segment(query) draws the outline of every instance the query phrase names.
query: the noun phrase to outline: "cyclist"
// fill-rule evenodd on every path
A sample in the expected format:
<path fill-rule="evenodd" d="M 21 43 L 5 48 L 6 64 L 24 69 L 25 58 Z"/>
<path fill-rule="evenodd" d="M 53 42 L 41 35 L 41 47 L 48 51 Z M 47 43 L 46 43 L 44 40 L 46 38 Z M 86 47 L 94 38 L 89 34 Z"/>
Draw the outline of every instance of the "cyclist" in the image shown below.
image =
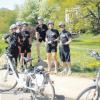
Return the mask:
<path fill-rule="evenodd" d="M 31 49 L 30 36 L 30 32 L 28 30 L 28 23 L 24 22 L 23 21 L 22 30 L 22 31 L 20 35 L 20 39 L 21 53 L 21 57 L 20 61 L 21 69 L 23 72 L 24 59 L 23 59 L 26 53 L 27 55 L 27 57 L 30 58 L 31 56 Z M 30 62 L 30 66 L 32 66 L 32 62 Z"/>
<path fill-rule="evenodd" d="M 46 45 L 47 54 L 48 66 L 48 70 L 50 73 L 51 69 L 51 55 L 53 55 L 53 58 L 55 66 L 55 73 L 57 73 L 57 65 L 58 67 L 57 60 L 57 44 L 59 43 L 57 43 L 59 39 L 59 34 L 58 30 L 54 29 L 54 22 L 53 21 L 49 21 L 48 24 L 48 31 L 46 33 L 46 41 L 47 47 Z"/>
<path fill-rule="evenodd" d="M 18 34 L 16 32 L 16 28 L 17 28 L 15 24 L 12 24 L 10 27 L 10 33 L 12 33 L 8 35 L 10 36 L 5 37 L 5 38 L 9 44 L 8 49 L 7 49 L 10 54 L 11 54 L 12 58 L 16 59 L 15 60 L 15 65 L 17 68 L 17 59 L 19 52 L 18 52 L 19 38 Z"/>
<path fill-rule="evenodd" d="M 20 36 L 22 29 L 22 22 L 18 21 L 20 22 L 16 22 L 17 29 L 16 30 L 16 34 L 17 32 L 19 36 Z M 20 59 L 21 47 L 20 45 L 18 46 L 19 52 L 19 61 Z"/>
<path fill-rule="evenodd" d="M 59 50 L 60 54 L 60 58 L 62 62 L 62 64 L 64 68 L 62 72 L 65 73 L 69 74 L 67 75 L 71 74 L 71 70 L 70 57 L 70 49 L 69 45 L 71 41 L 71 34 L 65 29 L 65 25 L 62 21 L 61 23 L 60 21 L 59 26 L 61 29 L 60 35 L 59 38 L 60 36 Z"/>
<path fill-rule="evenodd" d="M 20 33 L 22 29 L 22 22 L 16 22 L 17 30 L 16 28 L 16 33 Z"/>
<path fill-rule="evenodd" d="M 45 41 L 46 32 L 48 29 L 46 24 L 44 24 L 43 19 L 42 17 L 38 17 L 38 25 L 36 27 L 36 41 L 37 39 L 36 45 L 37 49 L 38 61 L 40 61 L 41 60 L 40 55 L 40 45 L 42 41 L 46 42 Z"/>

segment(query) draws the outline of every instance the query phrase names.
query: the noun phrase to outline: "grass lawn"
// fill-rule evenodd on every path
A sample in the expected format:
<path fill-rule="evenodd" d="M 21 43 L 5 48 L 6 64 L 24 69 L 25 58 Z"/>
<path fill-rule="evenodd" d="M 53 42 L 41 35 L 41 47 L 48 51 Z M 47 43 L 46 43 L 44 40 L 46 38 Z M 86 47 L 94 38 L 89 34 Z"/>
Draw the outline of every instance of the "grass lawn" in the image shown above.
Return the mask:
<path fill-rule="evenodd" d="M 73 40 L 70 46 L 71 50 L 71 59 L 72 69 L 74 73 L 75 71 L 75 75 L 79 75 L 79 73 L 83 76 L 90 76 L 95 75 L 95 70 L 99 69 L 100 63 L 100 61 L 98 61 L 94 58 L 92 58 L 89 54 L 89 50 L 97 50 L 95 51 L 100 52 L 100 35 L 82 34 L 84 35 L 81 35 L 77 38 L 73 39 Z M 32 57 L 33 55 L 34 61 L 33 60 L 34 64 L 37 60 L 36 52 L 36 48 L 34 48 L 35 46 L 35 42 L 33 42 Z M 46 59 L 46 55 L 45 46 L 46 45 L 42 44 L 41 49 L 41 57 L 44 59 Z M 61 64 L 61 62 L 59 56 L 59 49 L 58 51 L 58 59 Z M 88 74 L 83 74 L 86 73 Z"/>
<path fill-rule="evenodd" d="M 73 40 L 70 46 L 71 50 L 71 59 L 72 69 L 74 73 L 73 75 L 79 75 L 81 74 L 83 76 L 90 76 L 95 75 L 95 70 L 98 69 L 99 69 L 100 63 L 100 61 L 96 61 L 94 57 L 93 59 L 89 54 L 89 51 L 90 49 L 95 50 L 98 52 L 100 52 L 100 35 L 84 34 L 82 35 L 81 35 L 77 38 L 73 39 Z M 34 42 L 33 40 L 32 51 L 32 56 L 34 60 L 33 61 L 34 65 L 37 61 L 36 48 L 35 40 Z M 46 59 L 46 49 L 44 44 L 43 42 L 40 51 L 41 49 L 41 55 L 42 59 Z M 5 46 L 4 42 L 1 43 L 0 41 L 1 45 L 0 46 L 0 50 L 3 50 L 1 49 L 5 47 Z M 59 49 L 58 51 L 58 59 L 61 64 L 61 62 L 59 56 Z"/>

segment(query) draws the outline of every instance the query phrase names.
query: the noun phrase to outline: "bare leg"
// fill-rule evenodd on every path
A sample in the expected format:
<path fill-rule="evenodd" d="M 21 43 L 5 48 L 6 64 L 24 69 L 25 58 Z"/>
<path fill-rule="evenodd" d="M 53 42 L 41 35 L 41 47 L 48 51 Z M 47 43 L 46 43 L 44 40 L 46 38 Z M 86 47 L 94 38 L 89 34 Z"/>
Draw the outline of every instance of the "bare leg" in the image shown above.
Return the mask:
<path fill-rule="evenodd" d="M 53 54 L 53 58 L 55 66 L 55 73 L 57 73 L 58 66 L 57 57 L 57 53 L 55 51 Z"/>
<path fill-rule="evenodd" d="M 31 52 L 26 55 L 28 56 L 26 57 L 31 58 Z M 30 61 L 30 66 L 32 66 L 32 61 Z"/>
<path fill-rule="evenodd" d="M 49 73 L 51 70 L 51 53 L 47 53 L 47 56 L 48 68 Z"/>
<path fill-rule="evenodd" d="M 67 76 L 71 75 L 71 63 L 70 62 L 66 62 L 68 69 L 67 75 L 69 75 Z"/>
<path fill-rule="evenodd" d="M 24 58 L 24 53 L 21 53 L 20 64 L 21 68 L 24 64 L 24 61 L 23 56 Z"/>

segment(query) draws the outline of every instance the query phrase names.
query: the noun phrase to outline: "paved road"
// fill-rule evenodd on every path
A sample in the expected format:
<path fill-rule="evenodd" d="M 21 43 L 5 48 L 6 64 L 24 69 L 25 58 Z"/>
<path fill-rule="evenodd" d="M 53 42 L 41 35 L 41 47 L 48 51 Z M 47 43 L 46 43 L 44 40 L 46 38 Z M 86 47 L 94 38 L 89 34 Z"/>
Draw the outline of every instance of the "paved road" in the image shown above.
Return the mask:
<path fill-rule="evenodd" d="M 51 78 L 54 82 L 55 91 L 57 96 L 57 100 L 75 100 L 75 99 L 81 91 L 90 85 L 92 84 L 90 83 L 93 83 L 91 79 L 84 78 L 74 77 L 71 76 L 67 77 L 61 76 L 51 75 Z M 27 96 L 27 94 L 14 95 L 13 93 L 7 93 L 3 94 L 0 94 L 0 100 L 27 100 L 27 99 L 22 99 L 21 95 L 22 96 L 24 96 L 26 98 Z M 1 76 L 2 76 L 1 72 L 0 75 Z M 38 99 L 41 100 L 43 99 Z"/>
<path fill-rule="evenodd" d="M 30 100 L 27 98 L 27 94 L 24 94 L 24 98 L 23 95 L 20 94 L 20 95 L 15 95 L 10 93 L 10 94 L 0 94 L 0 100 Z M 61 96 L 61 95 L 56 95 L 56 99 L 55 100 L 74 100 L 74 99 L 66 98 L 64 96 Z M 38 100 L 49 100 L 45 98 L 46 99 L 38 98 Z M 27 98 L 27 99 L 26 99 Z"/>

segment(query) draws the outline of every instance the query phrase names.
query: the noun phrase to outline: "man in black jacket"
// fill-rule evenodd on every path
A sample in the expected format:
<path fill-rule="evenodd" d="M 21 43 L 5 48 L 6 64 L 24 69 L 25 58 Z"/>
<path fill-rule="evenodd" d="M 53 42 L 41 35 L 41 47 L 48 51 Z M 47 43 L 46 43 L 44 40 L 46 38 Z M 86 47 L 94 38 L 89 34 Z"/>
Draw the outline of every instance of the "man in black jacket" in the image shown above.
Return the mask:
<path fill-rule="evenodd" d="M 36 27 L 36 31 L 35 29 L 36 33 L 35 36 L 36 34 L 36 41 L 37 39 L 36 44 L 37 51 L 38 61 L 40 61 L 41 60 L 40 55 L 40 46 L 43 40 L 45 43 L 46 31 L 48 30 L 47 25 L 43 23 L 43 18 L 42 17 L 38 17 L 38 25 Z"/>
<path fill-rule="evenodd" d="M 10 34 L 5 37 L 5 39 L 8 43 L 9 44 L 8 47 L 8 51 L 11 55 L 13 59 L 14 57 L 15 61 L 15 66 L 17 66 L 17 60 L 19 52 L 18 49 L 19 41 L 19 37 L 17 33 L 16 32 L 16 25 L 14 24 L 13 23 L 10 27 L 10 33 L 12 34 Z"/>

